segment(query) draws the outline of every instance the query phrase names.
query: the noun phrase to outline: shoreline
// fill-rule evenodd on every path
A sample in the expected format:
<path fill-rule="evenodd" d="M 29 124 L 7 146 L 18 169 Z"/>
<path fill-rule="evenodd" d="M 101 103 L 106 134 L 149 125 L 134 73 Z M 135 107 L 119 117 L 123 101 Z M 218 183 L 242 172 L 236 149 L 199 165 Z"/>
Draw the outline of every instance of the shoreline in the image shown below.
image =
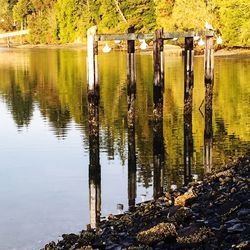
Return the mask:
<path fill-rule="evenodd" d="M 107 219 L 100 222 L 99 230 L 90 229 L 82 230 L 79 235 L 71 233 L 62 235 L 62 239 L 56 243 L 53 241 L 45 245 L 44 250 L 54 250 L 69 249 L 73 250 L 94 249 L 134 249 L 132 250 L 148 249 L 250 249 L 250 194 L 249 190 L 250 182 L 250 151 L 232 163 L 223 167 L 221 171 L 208 174 L 203 181 L 190 183 L 187 187 L 182 187 L 178 190 L 167 192 L 158 199 L 138 204 L 133 210 L 120 215 L 109 215 Z"/>
<path fill-rule="evenodd" d="M 0 45 L 0 49 L 72 49 L 72 50 L 76 49 L 85 50 L 87 49 L 87 45 L 84 43 L 71 43 L 67 44 L 36 44 L 38 45 L 26 44 L 21 45 L 19 44 L 13 44 L 12 46 L 8 47 L 7 45 L 1 44 Z M 238 47 L 240 48 L 224 48 L 215 50 L 214 55 L 216 57 L 233 56 L 237 56 L 237 55 L 241 56 L 243 55 L 250 56 L 250 48 Z M 177 45 L 170 45 L 166 44 L 164 47 L 164 51 L 171 55 L 174 55 L 181 56 L 183 50 L 184 49 Z M 143 51 L 140 52 L 142 53 L 147 53 L 152 52 L 152 46 L 150 46 L 147 50 Z M 195 56 L 202 56 L 201 51 L 202 50 L 196 50 L 195 48 Z M 112 50 L 115 50 L 113 51 L 120 50 L 126 50 L 122 47 L 119 48 L 118 46 Z M 139 50 L 139 47 L 137 46 L 136 50 Z"/>

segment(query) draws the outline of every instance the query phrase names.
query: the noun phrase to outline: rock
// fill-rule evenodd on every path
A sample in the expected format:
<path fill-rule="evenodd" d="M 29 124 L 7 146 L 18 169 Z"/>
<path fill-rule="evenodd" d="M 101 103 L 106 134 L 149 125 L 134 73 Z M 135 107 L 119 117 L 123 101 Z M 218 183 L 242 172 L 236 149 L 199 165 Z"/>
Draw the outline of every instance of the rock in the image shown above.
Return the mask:
<path fill-rule="evenodd" d="M 46 244 L 44 250 L 56 250 L 57 249 L 56 244 L 54 241 L 52 241 L 48 244 Z"/>
<path fill-rule="evenodd" d="M 244 209 L 240 209 L 240 210 L 237 215 L 238 215 L 239 218 L 250 215 L 250 209 L 248 209 L 242 208 Z"/>
<path fill-rule="evenodd" d="M 243 232 L 246 228 L 244 225 L 239 223 L 240 224 L 236 224 L 231 227 L 230 227 L 226 230 L 230 233 L 234 233 Z"/>
<path fill-rule="evenodd" d="M 175 222 L 179 224 L 179 223 L 181 224 L 192 218 L 193 212 L 192 214 L 192 210 L 186 207 L 180 207 L 170 219 L 172 222 Z"/>
<path fill-rule="evenodd" d="M 185 193 L 184 194 L 179 196 L 175 198 L 174 204 L 177 205 L 181 206 L 185 206 L 187 200 L 195 197 L 195 193 L 194 195 L 193 191 L 189 191 Z"/>
<path fill-rule="evenodd" d="M 213 234 L 210 228 L 203 227 L 197 230 L 197 231 L 192 233 L 188 235 L 182 236 L 177 237 L 177 242 L 180 244 L 195 244 L 200 243 L 206 240 L 211 236 L 213 235 Z"/>
<path fill-rule="evenodd" d="M 171 240 L 175 239 L 177 235 L 175 225 L 172 223 L 161 223 L 147 230 L 141 232 L 137 234 L 137 237 L 138 241 L 142 243 L 147 245 L 151 245 L 151 244 L 166 240 Z"/>

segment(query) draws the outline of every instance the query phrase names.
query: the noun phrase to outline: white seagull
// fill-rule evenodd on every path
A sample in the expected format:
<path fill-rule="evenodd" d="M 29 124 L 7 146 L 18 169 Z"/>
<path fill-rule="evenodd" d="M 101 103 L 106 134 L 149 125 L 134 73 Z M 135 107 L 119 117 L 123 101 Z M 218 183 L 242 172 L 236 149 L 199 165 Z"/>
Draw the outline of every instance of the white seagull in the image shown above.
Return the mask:
<path fill-rule="evenodd" d="M 140 48 L 143 50 L 147 49 L 148 45 L 144 39 L 143 39 L 141 43 Z"/>
<path fill-rule="evenodd" d="M 208 30 L 214 30 L 214 29 L 211 24 L 209 24 L 206 20 L 205 24 L 205 28 Z"/>
<path fill-rule="evenodd" d="M 108 46 L 107 42 L 105 46 L 102 50 L 104 53 L 109 53 L 111 50 L 112 49 Z"/>

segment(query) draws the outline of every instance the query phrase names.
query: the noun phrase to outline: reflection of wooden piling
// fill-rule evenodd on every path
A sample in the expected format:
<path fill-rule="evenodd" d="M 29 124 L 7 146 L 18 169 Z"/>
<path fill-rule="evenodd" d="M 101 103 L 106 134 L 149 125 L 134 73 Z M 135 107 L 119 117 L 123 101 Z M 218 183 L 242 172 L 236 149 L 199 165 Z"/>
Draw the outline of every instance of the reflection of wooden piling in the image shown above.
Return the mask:
<path fill-rule="evenodd" d="M 186 37 L 185 40 L 184 64 L 184 184 L 186 185 L 187 183 L 191 181 L 192 175 L 191 171 L 192 167 L 193 153 L 193 145 L 192 124 L 192 110 L 193 88 L 194 77 L 193 70 L 193 60 L 194 56 L 193 47 L 193 38 L 191 37 Z"/>
<path fill-rule="evenodd" d="M 204 59 L 204 63 L 205 79 L 205 84 L 213 84 L 214 76 L 214 57 L 213 40 L 213 36 L 206 36 L 205 44 Z"/>
<path fill-rule="evenodd" d="M 163 127 L 163 120 L 159 120 L 154 122 L 153 129 L 153 161 L 154 171 L 153 190 L 153 194 L 154 198 L 157 198 L 162 195 L 163 191 L 163 177 L 164 163 L 165 165 L 164 159 L 165 161 L 164 152 L 164 148 Z"/>
<path fill-rule="evenodd" d="M 193 155 L 193 144 L 192 125 L 192 112 L 190 113 L 184 113 L 184 184 L 187 185 L 192 179 L 192 173 Z"/>
<path fill-rule="evenodd" d="M 128 121 L 128 127 L 132 127 L 134 126 L 135 112 L 135 107 L 136 87 L 136 73 L 135 54 L 135 41 L 133 40 L 128 40 L 127 44 L 128 46 L 127 62 L 128 66 L 127 65 L 128 70 L 127 75 L 127 82 L 128 80 L 127 86 L 127 90 L 128 96 L 127 94 L 128 107 L 128 111 L 127 115 Z M 128 33 L 134 33 L 134 27 L 131 27 L 128 29 Z"/>
<path fill-rule="evenodd" d="M 153 47 L 154 67 L 154 111 L 153 109 L 154 120 L 157 120 L 162 119 L 163 115 L 163 102 L 164 82 L 164 44 L 163 33 L 163 29 L 160 29 L 155 31 Z"/>
<path fill-rule="evenodd" d="M 92 228 L 97 228 L 99 224 L 100 220 L 101 206 L 101 171 L 99 153 L 99 86 L 94 84 L 92 89 L 92 85 L 90 83 L 88 91 L 88 106 L 89 138 L 89 195 L 90 217 L 90 223 Z M 93 80 L 91 77 L 89 80 Z"/>
<path fill-rule="evenodd" d="M 88 89 L 92 91 L 93 91 L 96 86 L 97 84 L 98 86 L 98 67 L 97 62 L 98 48 L 98 44 L 95 40 L 95 36 L 97 31 L 97 26 L 92 26 L 94 27 L 89 28 L 87 32 L 87 45 L 88 43 L 87 50 L 87 67 L 88 85 Z"/>
<path fill-rule="evenodd" d="M 127 93 L 128 111 L 127 115 L 128 127 L 128 200 L 129 210 L 133 210 L 135 206 L 136 192 L 136 160 L 135 137 L 135 110 L 136 88 L 136 75 L 135 52 L 135 40 L 128 40 L 127 44 L 128 46 L 127 63 L 128 67 L 127 78 L 128 83 L 127 84 Z M 130 27 L 128 30 L 128 34 L 134 33 L 134 27 Z"/>
<path fill-rule="evenodd" d="M 213 89 L 213 85 L 208 84 L 207 86 L 206 84 L 205 97 L 205 120 L 204 139 L 204 169 L 206 173 L 211 172 L 212 168 L 212 151 L 213 137 L 212 118 L 212 109 Z"/>
<path fill-rule="evenodd" d="M 134 127 L 129 127 L 128 130 L 128 201 L 129 209 L 130 211 L 134 209 L 135 205 L 136 193 L 136 156 L 135 137 L 135 131 Z"/>

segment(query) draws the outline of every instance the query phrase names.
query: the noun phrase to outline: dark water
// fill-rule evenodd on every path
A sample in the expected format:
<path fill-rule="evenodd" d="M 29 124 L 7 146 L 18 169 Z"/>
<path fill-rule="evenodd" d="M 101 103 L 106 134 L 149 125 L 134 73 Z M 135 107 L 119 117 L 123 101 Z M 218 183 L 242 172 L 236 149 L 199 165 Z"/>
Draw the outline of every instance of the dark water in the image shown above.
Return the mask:
<path fill-rule="evenodd" d="M 89 169 L 89 137 L 86 74 L 86 53 L 81 50 L 49 50 L 45 49 L 21 50 L 0 50 L 0 186 L 0 249 L 38 249 L 51 240 L 56 240 L 62 233 L 79 231 L 90 222 L 90 213 L 93 221 L 95 213 L 89 211 L 89 195 L 92 194 L 90 201 L 93 210 L 93 198 L 101 198 L 101 216 L 106 216 L 111 213 L 117 213 L 117 204 L 124 204 L 124 210 L 128 210 L 128 202 L 135 197 L 135 202 L 150 199 L 154 196 L 154 186 L 158 185 L 166 191 L 172 184 L 183 185 L 187 166 L 187 160 L 191 159 L 192 165 L 188 175 L 198 175 L 198 179 L 202 179 L 203 174 L 211 168 L 217 168 L 244 153 L 250 147 L 250 114 L 249 110 L 250 98 L 250 57 L 219 57 L 215 59 L 215 79 L 213 91 L 213 109 L 206 113 L 204 100 L 205 90 L 203 80 L 203 57 L 195 58 L 195 78 L 193 94 L 193 109 L 191 129 L 186 131 L 191 142 L 191 148 L 187 159 L 184 144 L 183 89 L 183 59 L 179 57 L 165 57 L 164 118 L 160 137 L 156 134 L 152 123 L 153 101 L 153 78 L 152 55 L 142 54 L 137 56 L 137 85 L 134 140 L 128 135 L 127 122 L 127 86 L 126 53 L 116 52 L 99 56 L 100 76 L 99 140 L 100 144 L 100 176 L 93 178 L 100 186 L 91 185 Z M 163 161 L 160 172 L 155 171 L 155 160 L 158 156 L 152 146 L 160 143 L 163 150 L 159 156 Z M 131 158 L 136 160 L 136 170 L 131 171 L 128 158 L 129 153 Z M 131 156 L 131 142 L 134 146 L 135 157 Z"/>

